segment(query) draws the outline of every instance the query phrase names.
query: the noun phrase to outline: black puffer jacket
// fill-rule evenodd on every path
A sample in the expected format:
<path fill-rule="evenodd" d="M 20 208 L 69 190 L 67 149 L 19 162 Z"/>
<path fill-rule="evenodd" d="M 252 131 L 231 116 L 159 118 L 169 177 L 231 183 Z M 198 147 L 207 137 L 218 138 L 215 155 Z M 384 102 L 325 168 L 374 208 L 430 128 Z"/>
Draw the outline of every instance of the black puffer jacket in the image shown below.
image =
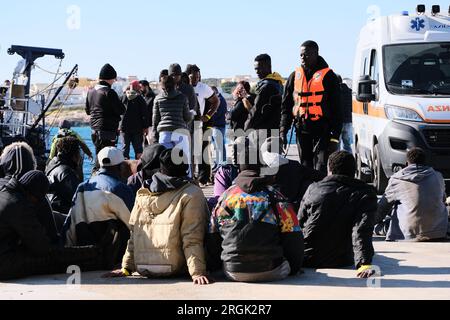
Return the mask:
<path fill-rule="evenodd" d="M 187 129 L 187 123 L 192 120 L 193 116 L 189 109 L 187 98 L 179 91 L 174 90 L 168 93 L 163 92 L 155 98 L 153 113 L 153 136 L 158 138 L 158 133 L 164 131 L 174 131 L 178 129 Z"/>
<path fill-rule="evenodd" d="M 315 268 L 334 268 L 350 266 L 354 264 L 357 268 L 363 265 L 371 264 L 374 253 L 372 238 L 375 214 L 377 209 L 377 197 L 374 188 L 359 180 L 339 175 L 334 175 L 326 178 L 321 182 L 312 184 L 304 196 L 299 213 L 299 219 L 305 238 L 305 266 Z"/>
<path fill-rule="evenodd" d="M 108 83 L 101 81 L 95 88 L 89 91 L 86 101 L 86 113 L 91 116 L 90 125 L 93 130 L 100 131 L 117 132 L 121 119 L 121 115 L 125 114 L 125 108 L 117 94 Z"/>
<path fill-rule="evenodd" d="M 49 197 L 53 210 L 67 215 L 72 205 L 72 199 L 76 192 L 78 186 L 82 181 L 78 178 L 76 170 L 76 165 L 71 161 L 62 155 L 60 153 L 57 157 L 50 161 L 45 172 L 50 183 Z"/>
<path fill-rule="evenodd" d="M 0 191 L 0 260 L 2 254 L 10 253 L 19 249 L 24 249 L 35 255 L 43 255 L 50 251 L 50 242 L 45 230 L 37 218 L 36 212 L 34 208 L 24 196 L 24 189 L 16 179 L 12 178 Z"/>
<path fill-rule="evenodd" d="M 253 129 L 257 130 L 262 129 L 279 129 L 279 127 L 281 116 L 281 108 L 283 89 L 282 84 L 278 81 L 271 79 L 264 79 L 259 82 L 255 91 L 256 95 L 253 108 L 249 111 L 249 116 L 245 124 L 245 130 Z"/>

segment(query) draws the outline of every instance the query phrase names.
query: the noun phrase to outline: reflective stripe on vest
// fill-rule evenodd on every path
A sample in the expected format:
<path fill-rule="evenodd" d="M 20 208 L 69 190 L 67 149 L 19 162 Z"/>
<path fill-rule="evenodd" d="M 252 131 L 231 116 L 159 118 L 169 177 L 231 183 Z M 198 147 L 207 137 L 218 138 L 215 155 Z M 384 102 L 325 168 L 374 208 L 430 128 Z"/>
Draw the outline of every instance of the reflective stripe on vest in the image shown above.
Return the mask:
<path fill-rule="evenodd" d="M 302 117 L 305 119 L 309 119 L 312 121 L 319 121 L 323 116 L 322 104 L 325 91 L 323 81 L 325 77 L 331 69 L 327 68 L 317 71 L 308 83 L 303 68 L 300 67 L 295 70 L 294 99 L 295 104 L 293 110 L 294 117 Z"/>

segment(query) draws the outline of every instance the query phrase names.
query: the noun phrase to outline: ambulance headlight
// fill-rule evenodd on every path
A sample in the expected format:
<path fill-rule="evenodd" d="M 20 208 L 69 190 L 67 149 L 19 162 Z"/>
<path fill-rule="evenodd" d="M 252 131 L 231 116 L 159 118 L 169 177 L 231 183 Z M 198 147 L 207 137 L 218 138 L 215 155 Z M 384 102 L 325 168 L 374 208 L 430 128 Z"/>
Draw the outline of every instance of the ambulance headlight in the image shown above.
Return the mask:
<path fill-rule="evenodd" d="M 390 105 L 386 105 L 385 108 L 386 117 L 390 120 L 401 120 L 408 121 L 423 122 L 423 120 L 417 112 L 413 110 L 405 108 Z"/>

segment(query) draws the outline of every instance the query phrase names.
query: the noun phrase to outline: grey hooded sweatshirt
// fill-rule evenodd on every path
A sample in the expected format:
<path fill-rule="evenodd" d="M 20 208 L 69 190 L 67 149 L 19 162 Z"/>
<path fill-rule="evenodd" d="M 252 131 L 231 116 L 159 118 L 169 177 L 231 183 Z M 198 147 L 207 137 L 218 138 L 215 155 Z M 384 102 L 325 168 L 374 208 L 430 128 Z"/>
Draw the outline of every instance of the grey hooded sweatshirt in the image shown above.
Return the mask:
<path fill-rule="evenodd" d="M 449 215 L 445 206 L 445 184 L 442 174 L 430 167 L 418 165 L 411 165 L 392 176 L 384 195 L 379 204 L 377 219 L 379 222 L 388 214 L 394 205 L 397 205 L 397 210 L 394 209 L 390 231 L 386 240 L 402 240 L 425 241 L 436 239 L 445 238 L 447 233 Z"/>

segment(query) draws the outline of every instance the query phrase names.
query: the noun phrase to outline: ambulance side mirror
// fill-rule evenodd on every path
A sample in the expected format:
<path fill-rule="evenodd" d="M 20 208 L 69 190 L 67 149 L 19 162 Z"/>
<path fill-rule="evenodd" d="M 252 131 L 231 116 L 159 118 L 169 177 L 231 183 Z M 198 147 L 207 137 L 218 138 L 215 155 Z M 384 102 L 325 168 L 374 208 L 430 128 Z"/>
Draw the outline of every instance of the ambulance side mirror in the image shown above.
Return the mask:
<path fill-rule="evenodd" d="M 370 76 L 366 75 L 361 77 L 358 83 L 357 93 L 356 97 L 357 101 L 365 103 L 371 102 L 377 99 L 374 91 L 374 87 L 377 83 L 377 81 L 371 79 Z"/>

